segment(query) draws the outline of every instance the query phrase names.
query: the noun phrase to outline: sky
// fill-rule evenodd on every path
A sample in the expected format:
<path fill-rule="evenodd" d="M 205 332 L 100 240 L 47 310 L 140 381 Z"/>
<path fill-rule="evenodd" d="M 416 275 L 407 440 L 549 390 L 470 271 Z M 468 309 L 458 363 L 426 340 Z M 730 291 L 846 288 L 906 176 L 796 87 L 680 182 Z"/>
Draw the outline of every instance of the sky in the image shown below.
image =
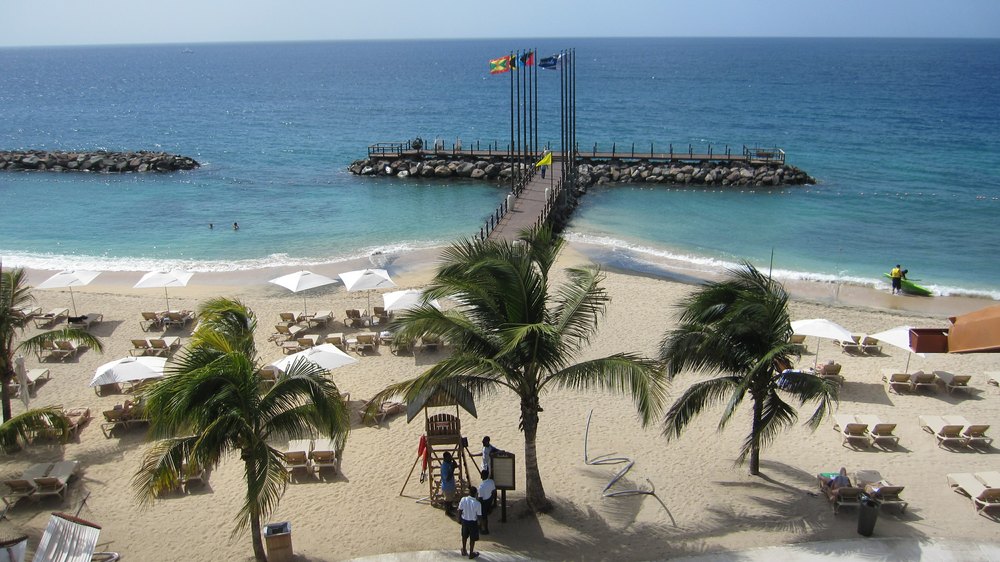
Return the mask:
<path fill-rule="evenodd" d="M 507 0 L 494 2 L 442 0 L 172 0 L 164 3 L 145 0 L 47 0 L 41 3 L 21 0 L 0 0 L 0 47 L 25 46 L 174 43 L 389 39 L 543 38 L 584 37 L 875 37 L 1000 38 L 1000 0 L 602 0 Z"/>

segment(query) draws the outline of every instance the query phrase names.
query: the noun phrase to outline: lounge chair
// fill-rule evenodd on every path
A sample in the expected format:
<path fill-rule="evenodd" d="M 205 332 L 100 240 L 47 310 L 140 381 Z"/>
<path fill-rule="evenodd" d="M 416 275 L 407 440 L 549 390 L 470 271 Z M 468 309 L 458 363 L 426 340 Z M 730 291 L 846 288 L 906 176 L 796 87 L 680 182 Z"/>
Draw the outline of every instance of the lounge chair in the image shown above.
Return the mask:
<path fill-rule="evenodd" d="M 47 380 L 51 378 L 49 369 L 45 368 L 38 368 L 28 370 L 25 377 L 29 394 L 34 394 L 37 381 L 43 378 Z M 21 389 L 15 378 L 11 383 L 9 387 L 12 397 L 19 397 Z"/>
<path fill-rule="evenodd" d="M 290 473 L 298 469 L 309 471 L 309 465 L 308 454 L 312 448 L 312 441 L 308 439 L 299 439 L 297 440 L 290 440 L 286 451 L 282 452 L 283 460 L 286 470 Z"/>
<path fill-rule="evenodd" d="M 56 496 L 64 499 L 69 480 L 77 473 L 79 467 L 79 461 L 70 460 L 55 463 L 46 476 L 35 478 L 34 481 L 36 488 L 35 497 L 41 497 Z"/>
<path fill-rule="evenodd" d="M 65 356 L 65 352 L 59 349 L 55 342 L 50 340 L 46 340 L 41 342 L 40 346 L 36 353 L 39 361 L 44 361 L 56 359 L 62 360 Z"/>
<path fill-rule="evenodd" d="M 899 496 L 905 488 L 901 486 L 892 485 L 886 482 L 880 482 L 865 486 L 865 492 L 878 503 L 880 507 L 897 507 L 902 514 L 909 504 Z"/>
<path fill-rule="evenodd" d="M 173 312 L 167 312 L 162 322 L 165 328 L 169 328 L 174 327 L 183 329 L 188 323 L 194 319 L 195 315 L 192 311 L 184 310 L 185 311 Z"/>
<path fill-rule="evenodd" d="M 319 335 L 309 335 L 307 336 L 299 336 L 294 341 L 290 340 L 282 343 L 281 345 L 283 353 L 287 355 L 299 352 L 309 348 L 313 347 L 317 344 Z"/>
<path fill-rule="evenodd" d="M 867 423 L 859 423 L 854 415 L 834 415 L 834 429 L 840 432 L 843 438 L 842 445 L 858 442 L 863 442 L 865 446 L 870 446 Z"/>
<path fill-rule="evenodd" d="M 876 445 L 886 442 L 898 445 L 899 437 L 893 434 L 897 424 L 893 423 L 883 423 L 876 415 L 856 415 L 857 422 L 864 423 L 868 426 L 868 436 L 872 443 Z"/>
<path fill-rule="evenodd" d="M 916 371 L 911 376 L 911 389 L 916 390 L 923 388 L 931 389 L 937 392 L 937 380 L 934 373 L 925 373 L 922 371 Z"/>
<path fill-rule="evenodd" d="M 859 344 L 861 348 L 862 353 L 867 354 L 881 354 L 882 350 L 880 341 L 876 338 L 868 336 L 863 336 L 860 340 Z"/>
<path fill-rule="evenodd" d="M 919 423 L 922 429 L 931 433 L 937 438 L 939 446 L 956 444 L 961 445 L 967 445 L 967 438 L 961 434 L 965 426 L 961 424 L 949 424 L 942 416 L 926 415 L 921 415 L 919 418 Z"/>
<path fill-rule="evenodd" d="M 36 306 L 23 306 L 14 308 L 13 312 L 15 316 L 20 318 L 24 320 L 28 320 L 41 313 L 41 308 Z"/>
<path fill-rule="evenodd" d="M 67 410 L 63 409 L 63 415 L 66 419 L 68 423 L 68 432 L 70 436 L 76 437 L 79 433 L 83 426 L 90 422 L 91 416 L 91 411 L 89 408 L 82 407 L 78 408 L 72 408 Z"/>
<path fill-rule="evenodd" d="M 863 492 L 862 488 L 850 487 L 841 487 L 833 490 L 827 490 L 827 497 L 831 504 L 835 514 L 838 513 L 840 508 L 845 506 L 850 507 L 858 507 L 860 504 L 860 499 Z"/>
<path fill-rule="evenodd" d="M 889 387 L 889 391 L 899 394 L 902 389 L 908 392 L 912 390 L 911 379 L 911 375 L 904 373 L 900 373 L 888 371 L 883 371 L 883 375 L 882 380 L 887 383 Z"/>
<path fill-rule="evenodd" d="M 801 354 L 807 352 L 806 340 L 806 336 L 799 334 L 793 334 L 790 339 L 789 342 L 793 347 L 794 352 Z"/>
<path fill-rule="evenodd" d="M 273 341 L 279 346 L 288 341 L 297 337 L 304 329 L 303 327 L 296 325 L 277 324 L 275 327 L 275 331 L 269 339 L 269 341 Z"/>
<path fill-rule="evenodd" d="M 308 317 L 306 320 L 310 327 L 325 327 L 332 321 L 334 316 L 332 311 L 328 310 L 321 310 L 323 311 L 318 311 Z"/>
<path fill-rule="evenodd" d="M 106 421 L 101 424 L 101 428 L 106 438 L 110 438 L 113 431 L 117 428 L 121 428 L 127 430 L 133 418 L 124 408 L 115 408 L 110 410 L 106 410 L 102 413 Z"/>
<path fill-rule="evenodd" d="M 947 475 L 947 480 L 952 489 L 957 492 L 967 496 L 972 500 L 974 508 L 978 514 L 983 514 L 988 509 L 1000 507 L 1000 488 L 990 488 L 986 486 L 981 482 L 971 473 L 953 473 Z"/>
<path fill-rule="evenodd" d="M 46 313 L 34 316 L 33 320 L 36 328 L 45 328 L 56 324 L 64 317 L 68 317 L 69 311 L 67 308 L 55 308 Z"/>
<path fill-rule="evenodd" d="M 429 352 L 427 351 L 436 352 L 441 344 L 440 336 L 432 335 L 425 335 L 420 338 L 421 346 L 420 345 L 421 352 Z"/>
<path fill-rule="evenodd" d="M 74 357 L 78 354 L 82 347 L 83 346 L 78 346 L 72 342 L 67 340 L 56 340 L 55 344 L 62 354 L 61 361 L 63 361 L 69 357 Z"/>
<path fill-rule="evenodd" d="M 134 356 L 143 356 L 151 353 L 151 346 L 148 340 L 144 339 L 135 338 L 130 340 L 133 347 L 130 351 L 130 354 Z"/>
<path fill-rule="evenodd" d="M 156 338 L 149 340 L 149 345 L 150 351 L 153 355 L 164 356 L 168 356 L 178 349 L 181 344 L 181 338 L 174 336 L 170 337 Z"/>
<path fill-rule="evenodd" d="M 98 324 L 103 321 L 103 314 L 91 312 L 79 317 L 68 317 L 68 323 L 69 327 L 83 329 L 90 329 L 93 325 Z"/>
<path fill-rule="evenodd" d="M 862 336 L 858 335 L 852 335 L 852 339 L 844 341 L 838 340 L 834 340 L 836 344 L 840 346 L 842 352 L 852 354 L 861 354 L 862 350 L 860 342 Z"/>
<path fill-rule="evenodd" d="M 314 472 L 318 473 L 325 468 L 331 468 L 336 474 L 337 468 L 337 454 L 335 441 L 331 439 L 316 440 L 312 450 L 309 453 L 309 458 L 311 462 L 311 468 Z"/>
<path fill-rule="evenodd" d="M 344 337 L 343 333 L 331 333 L 326 336 L 324 342 L 334 345 L 342 350 L 346 350 L 346 341 Z"/>
<path fill-rule="evenodd" d="M 287 326 L 294 325 L 298 323 L 298 317 L 299 313 L 291 312 L 280 312 L 279 315 L 280 321 Z"/>
<path fill-rule="evenodd" d="M 53 465 L 52 463 L 38 463 L 31 466 L 23 472 L 21 478 L 7 480 L 3 482 L 10 491 L 1 498 L 8 507 L 12 507 L 18 501 L 23 498 L 33 496 L 38 488 L 33 479 L 46 476 L 49 472 Z"/>
<path fill-rule="evenodd" d="M 949 394 L 958 389 L 968 390 L 969 388 L 968 384 L 972 378 L 971 375 L 956 375 L 949 372 L 941 371 L 934 371 L 933 373 L 941 382 L 945 387 Z"/>
<path fill-rule="evenodd" d="M 260 369 L 259 380 L 260 386 L 262 390 L 265 390 L 276 383 L 279 372 L 277 368 L 272 365 L 266 365 Z"/>
<path fill-rule="evenodd" d="M 140 326 L 142 330 L 147 332 L 153 329 L 162 329 L 163 325 L 163 313 L 153 312 L 141 312 L 142 319 L 140 322 Z"/>
<path fill-rule="evenodd" d="M 356 327 L 363 327 L 367 322 L 367 317 L 363 317 L 359 309 L 349 309 L 345 311 L 345 317 L 344 322 L 345 326 Z"/>
<path fill-rule="evenodd" d="M 377 336 L 373 333 L 360 333 L 356 335 L 358 341 L 355 345 L 355 349 L 357 353 L 363 355 L 366 351 L 374 353 L 377 348 Z"/>
<path fill-rule="evenodd" d="M 844 377 L 840 375 L 843 366 L 839 364 L 831 360 L 831 361 L 819 367 L 816 372 L 817 376 L 826 379 L 835 381 L 839 384 L 843 384 L 845 381 Z"/>
<path fill-rule="evenodd" d="M 961 425 L 963 428 L 960 434 L 967 440 L 966 444 L 970 446 L 977 445 L 982 445 L 989 446 L 994 439 L 985 435 L 990 426 L 989 424 L 971 424 L 967 419 L 962 416 L 956 415 L 941 416 L 946 423 L 956 425 Z"/>

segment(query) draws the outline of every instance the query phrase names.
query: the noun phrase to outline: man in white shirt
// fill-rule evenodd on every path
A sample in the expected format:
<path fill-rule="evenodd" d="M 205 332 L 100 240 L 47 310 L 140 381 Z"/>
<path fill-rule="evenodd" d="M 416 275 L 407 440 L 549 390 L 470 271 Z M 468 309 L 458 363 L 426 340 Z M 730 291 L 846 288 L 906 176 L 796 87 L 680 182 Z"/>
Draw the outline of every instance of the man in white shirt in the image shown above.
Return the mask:
<path fill-rule="evenodd" d="M 485 436 L 482 441 L 483 447 L 481 465 L 481 470 L 486 471 L 492 476 L 492 457 L 493 453 L 499 450 L 491 445 L 489 436 Z"/>
<path fill-rule="evenodd" d="M 458 506 L 461 522 L 462 547 L 461 554 L 471 559 L 478 557 L 479 553 L 475 551 L 475 543 L 479 538 L 479 519 L 482 514 L 481 505 L 477 497 L 477 488 L 471 485 L 468 489 L 468 495 L 463 497 Z M 469 548 L 467 552 L 466 548 L 467 540 L 469 543 Z"/>
<path fill-rule="evenodd" d="M 496 491 L 495 483 L 488 471 L 484 470 L 481 473 L 482 481 L 478 490 L 478 496 L 482 507 L 481 526 L 481 534 L 489 535 L 488 518 L 495 501 Z"/>

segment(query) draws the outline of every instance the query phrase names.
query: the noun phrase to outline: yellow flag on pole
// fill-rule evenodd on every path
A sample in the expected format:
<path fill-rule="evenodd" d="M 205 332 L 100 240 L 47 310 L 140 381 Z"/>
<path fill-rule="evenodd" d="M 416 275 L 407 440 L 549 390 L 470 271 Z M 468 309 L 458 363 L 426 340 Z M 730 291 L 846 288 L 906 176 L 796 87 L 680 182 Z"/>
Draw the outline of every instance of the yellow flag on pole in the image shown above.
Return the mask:
<path fill-rule="evenodd" d="M 544 157 L 535 164 L 535 167 L 548 166 L 552 164 L 552 152 L 547 152 Z"/>

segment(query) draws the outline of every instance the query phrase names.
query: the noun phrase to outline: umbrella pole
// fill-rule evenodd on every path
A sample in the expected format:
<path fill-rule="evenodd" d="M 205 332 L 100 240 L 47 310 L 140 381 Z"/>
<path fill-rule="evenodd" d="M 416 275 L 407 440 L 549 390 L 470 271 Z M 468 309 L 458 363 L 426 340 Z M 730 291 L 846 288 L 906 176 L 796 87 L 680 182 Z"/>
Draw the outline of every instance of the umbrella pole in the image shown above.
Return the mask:
<path fill-rule="evenodd" d="M 70 286 L 71 300 L 73 308 L 74 316 L 78 316 L 77 309 L 75 303 L 75 299 L 73 291 L 72 286 Z"/>
<path fill-rule="evenodd" d="M 303 296 L 303 315 L 306 315 L 307 313 L 306 298 L 307 297 Z"/>
<path fill-rule="evenodd" d="M 818 365 L 818 357 L 819 347 L 821 342 L 821 338 L 817 337 L 816 348 L 815 358 L 814 363 L 814 370 Z"/>
<path fill-rule="evenodd" d="M 906 365 L 904 369 L 904 374 L 908 373 L 908 369 L 911 357 L 912 357 L 912 352 L 908 352 L 907 360 Z"/>
<path fill-rule="evenodd" d="M 164 287 L 165 296 L 166 300 L 166 311 L 170 312 L 170 309 L 168 291 L 166 287 Z"/>

